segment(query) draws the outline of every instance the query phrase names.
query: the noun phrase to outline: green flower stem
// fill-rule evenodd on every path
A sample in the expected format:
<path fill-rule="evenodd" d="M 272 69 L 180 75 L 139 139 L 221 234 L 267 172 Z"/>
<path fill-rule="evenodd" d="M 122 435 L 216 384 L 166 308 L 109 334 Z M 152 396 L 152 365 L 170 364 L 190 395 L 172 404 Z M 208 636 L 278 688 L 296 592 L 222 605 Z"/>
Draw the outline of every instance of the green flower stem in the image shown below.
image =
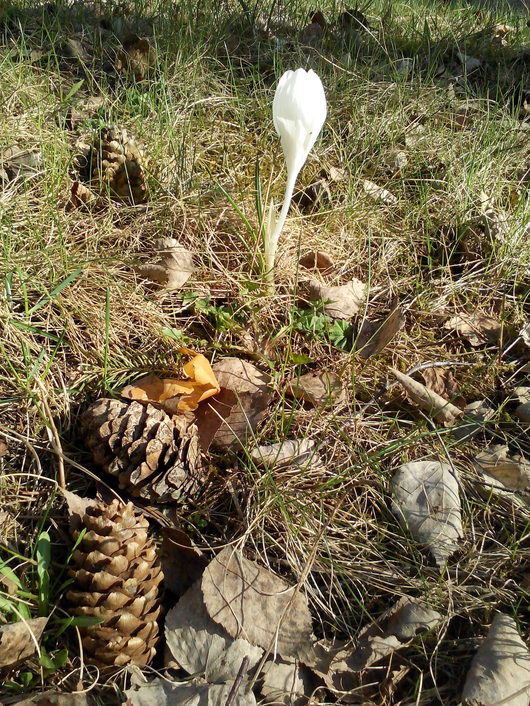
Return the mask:
<path fill-rule="evenodd" d="M 288 177 L 284 197 L 282 208 L 279 216 L 276 222 L 272 233 L 268 230 L 265 241 L 265 257 L 266 279 L 269 284 L 274 283 L 274 273 L 275 259 L 279 238 L 284 226 L 287 216 L 294 191 L 295 183 L 299 172 L 292 172 Z"/>

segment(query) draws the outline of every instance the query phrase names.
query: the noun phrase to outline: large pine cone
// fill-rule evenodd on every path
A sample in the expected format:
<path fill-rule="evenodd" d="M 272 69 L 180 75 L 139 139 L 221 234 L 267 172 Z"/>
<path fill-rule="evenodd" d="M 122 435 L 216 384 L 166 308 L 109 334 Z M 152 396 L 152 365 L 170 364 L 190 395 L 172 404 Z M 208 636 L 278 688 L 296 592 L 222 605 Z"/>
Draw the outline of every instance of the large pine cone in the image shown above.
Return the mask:
<path fill-rule="evenodd" d="M 197 493 L 200 488 L 204 473 L 197 427 L 184 417 L 170 417 L 164 411 L 153 406 L 135 401 L 129 402 L 106 398 L 95 401 L 82 416 L 82 433 L 96 463 L 110 474 L 118 478 L 120 488 L 128 490 L 133 496 L 156 502 L 182 501 Z"/>
<path fill-rule="evenodd" d="M 76 616 L 92 616 L 102 618 L 102 623 L 80 629 L 86 660 L 100 666 L 147 665 L 153 657 L 158 636 L 157 618 L 159 614 L 158 587 L 163 578 L 154 543 L 147 537 L 148 521 L 130 504 L 124 505 L 117 500 L 108 505 L 100 503 L 87 507 L 81 521 L 81 527 L 72 532 L 76 541 L 82 529 L 87 530 L 72 558 L 74 566 L 68 572 L 74 580 L 74 587 L 66 593 L 71 613 Z"/>
<path fill-rule="evenodd" d="M 132 136 L 128 136 L 127 130 L 111 127 L 102 129 L 92 145 L 87 151 L 86 164 L 83 175 L 93 188 L 100 192 L 105 192 L 109 190 L 111 198 L 125 203 L 138 204 L 145 202 L 147 192 L 144 169 L 145 163 L 145 157 L 142 149 Z"/>

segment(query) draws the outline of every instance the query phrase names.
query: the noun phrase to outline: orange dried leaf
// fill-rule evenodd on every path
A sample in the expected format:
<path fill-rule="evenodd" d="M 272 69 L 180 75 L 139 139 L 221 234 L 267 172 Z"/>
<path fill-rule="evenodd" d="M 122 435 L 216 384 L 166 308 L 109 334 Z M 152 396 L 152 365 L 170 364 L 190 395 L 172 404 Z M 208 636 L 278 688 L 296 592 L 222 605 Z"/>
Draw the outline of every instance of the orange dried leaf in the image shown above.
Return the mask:
<path fill-rule="evenodd" d="M 129 399 L 157 403 L 161 403 L 163 408 L 170 413 L 182 413 L 196 410 L 200 402 L 220 392 L 220 387 L 208 361 L 202 354 L 198 354 L 182 368 L 189 380 L 184 380 L 169 378 L 160 378 L 155 375 L 149 375 L 124 388 L 121 392 L 121 396 Z M 175 398 L 179 398 L 175 409 Z"/>

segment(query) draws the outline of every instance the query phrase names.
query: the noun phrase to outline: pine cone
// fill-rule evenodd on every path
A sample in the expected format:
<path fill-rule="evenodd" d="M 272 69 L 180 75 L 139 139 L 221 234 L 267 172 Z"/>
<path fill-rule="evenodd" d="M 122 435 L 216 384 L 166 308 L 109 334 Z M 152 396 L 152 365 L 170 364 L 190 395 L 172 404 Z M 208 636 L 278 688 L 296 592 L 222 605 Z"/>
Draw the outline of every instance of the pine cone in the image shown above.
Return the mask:
<path fill-rule="evenodd" d="M 71 604 L 70 611 L 74 616 L 92 616 L 104 619 L 100 624 L 79 628 L 87 660 L 99 666 L 147 665 L 153 657 L 158 636 L 158 617 L 160 610 L 158 599 L 158 587 L 163 578 L 154 544 L 147 536 L 148 522 L 140 513 L 136 513 L 132 503 L 125 505 L 116 500 L 109 505 L 101 503 L 88 507 L 83 515 L 80 528 L 72 532 L 76 541 L 83 527 L 87 530 L 72 557 L 75 568 L 68 569 L 76 587 L 66 593 Z"/>
<path fill-rule="evenodd" d="M 89 149 L 83 175 L 92 187 L 102 192 L 110 191 L 110 195 L 114 200 L 137 205 L 146 201 L 146 187 L 144 171 L 145 158 L 143 150 L 126 131 L 112 127 L 102 129 L 93 144 Z"/>
<path fill-rule="evenodd" d="M 153 406 L 135 401 L 129 402 L 113 399 L 100 399 L 92 404 L 85 412 L 82 418 L 82 433 L 96 463 L 108 473 L 118 478 L 120 489 L 126 489 L 134 496 L 156 502 L 182 501 L 198 491 L 204 474 L 197 427 L 182 416 L 169 417 L 164 411 Z"/>

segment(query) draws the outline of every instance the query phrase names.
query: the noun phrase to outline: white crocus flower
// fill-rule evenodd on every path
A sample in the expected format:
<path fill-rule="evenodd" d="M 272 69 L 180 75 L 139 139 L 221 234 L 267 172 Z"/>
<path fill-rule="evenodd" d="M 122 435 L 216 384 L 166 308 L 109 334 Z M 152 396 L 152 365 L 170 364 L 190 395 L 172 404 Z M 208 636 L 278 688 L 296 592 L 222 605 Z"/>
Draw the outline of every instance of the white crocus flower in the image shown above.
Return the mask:
<path fill-rule="evenodd" d="M 273 270 L 278 240 L 286 219 L 298 175 L 323 126 L 327 112 L 326 99 L 322 83 L 318 75 L 312 70 L 307 71 L 301 68 L 294 71 L 287 71 L 281 77 L 276 90 L 273 102 L 273 119 L 276 130 L 280 136 L 287 167 L 287 182 L 282 209 L 274 228 L 269 225 L 265 234 L 265 263 L 269 281 L 273 279 Z"/>

